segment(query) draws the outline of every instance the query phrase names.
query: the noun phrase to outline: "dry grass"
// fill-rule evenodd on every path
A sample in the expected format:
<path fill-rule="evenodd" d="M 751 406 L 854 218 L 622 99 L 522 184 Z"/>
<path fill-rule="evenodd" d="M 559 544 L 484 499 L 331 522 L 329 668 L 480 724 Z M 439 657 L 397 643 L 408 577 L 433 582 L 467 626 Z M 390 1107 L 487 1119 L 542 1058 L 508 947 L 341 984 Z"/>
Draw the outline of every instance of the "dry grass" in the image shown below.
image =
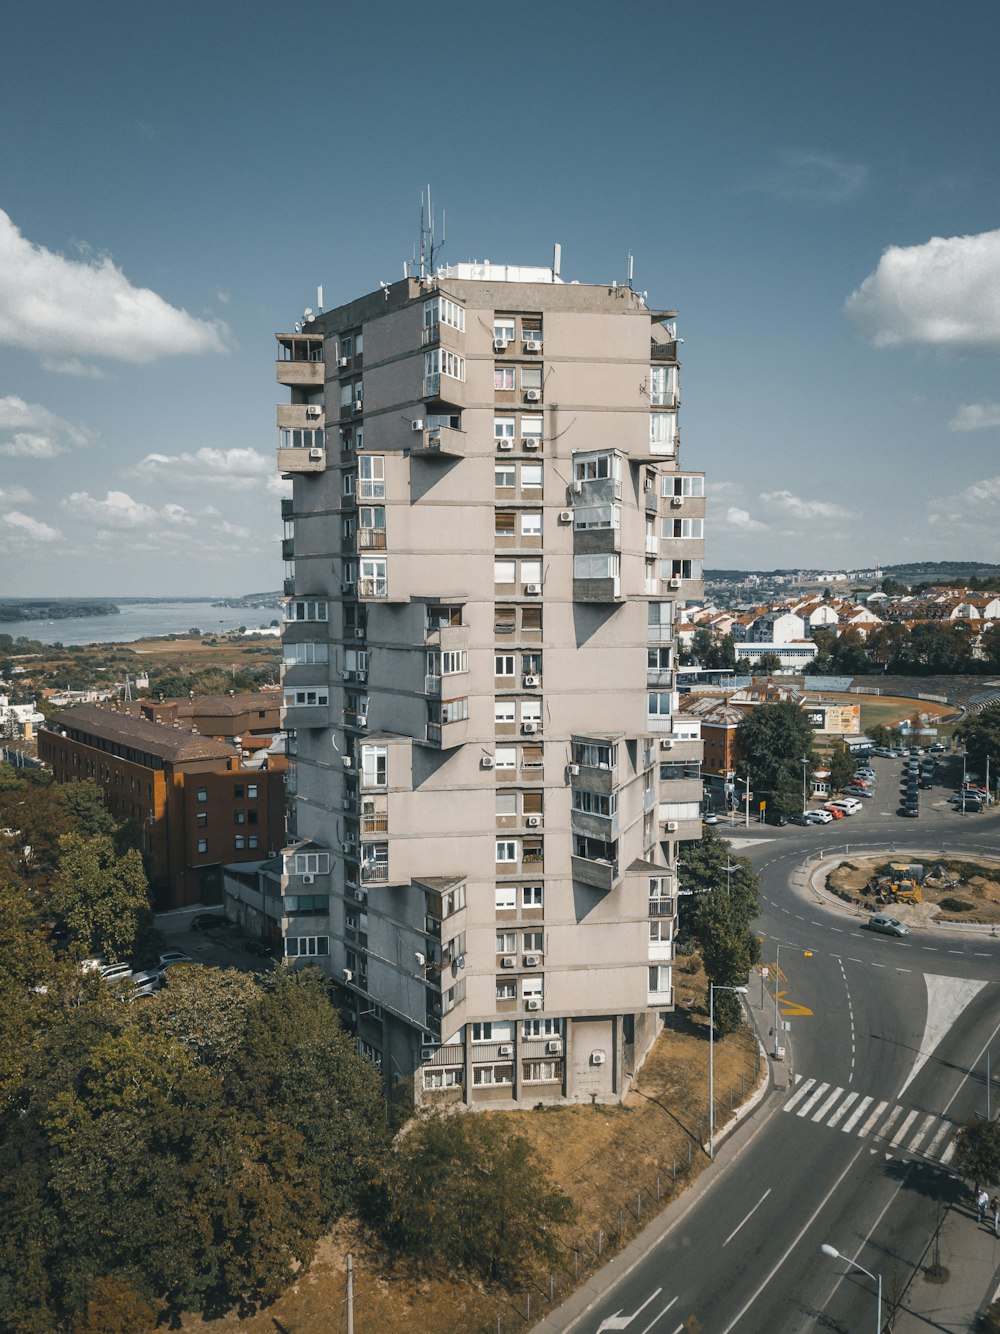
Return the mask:
<path fill-rule="evenodd" d="M 936 920 L 985 924 L 1000 924 L 1000 864 L 987 856 L 973 862 L 954 857 L 946 857 L 925 863 L 927 874 L 921 889 L 922 901 L 918 904 L 890 904 L 889 910 L 910 924 L 930 925 Z M 866 889 L 869 880 L 889 859 L 884 853 L 877 857 L 852 859 L 841 863 L 830 872 L 827 878 L 828 889 L 847 901 L 873 910 L 878 906 Z M 947 906 L 954 899 L 970 904 L 969 912 L 955 912 Z M 890 860 L 901 862 L 909 860 L 907 854 L 900 853 Z"/>
<path fill-rule="evenodd" d="M 559 1183 L 577 1202 L 578 1218 L 562 1230 L 567 1265 L 556 1278 L 557 1302 L 573 1288 L 574 1248 L 580 1249 L 580 1279 L 601 1233 L 602 1259 L 606 1259 L 624 1222 L 623 1244 L 655 1215 L 658 1176 L 661 1209 L 695 1178 L 708 1161 L 701 1147 L 707 1117 L 708 1053 L 704 976 L 697 961 L 684 961 L 674 970 L 679 1009 L 654 1046 L 623 1106 L 583 1106 L 499 1114 L 527 1133 Z M 496 1329 L 498 1316 L 504 1329 L 526 1328 L 506 1295 L 460 1279 L 423 1278 L 406 1265 L 393 1265 L 356 1226 L 344 1224 L 322 1240 L 311 1268 L 269 1310 L 242 1322 L 233 1315 L 210 1323 L 221 1334 L 330 1334 L 344 1329 L 345 1255 L 353 1252 L 355 1271 L 355 1328 L 358 1334 L 379 1334 L 395 1328 L 418 1334 L 469 1334 Z M 756 1045 L 746 1029 L 714 1044 L 718 1132 L 731 1089 L 738 1104 L 742 1088 L 751 1089 L 756 1065 Z M 532 1320 L 544 1312 L 542 1287 L 532 1294 Z M 203 1325 L 199 1317 L 189 1317 L 183 1326 L 190 1330 Z M 525 1312 L 525 1295 L 517 1296 L 518 1310 Z M 636 1194 L 642 1197 L 637 1220 Z"/>

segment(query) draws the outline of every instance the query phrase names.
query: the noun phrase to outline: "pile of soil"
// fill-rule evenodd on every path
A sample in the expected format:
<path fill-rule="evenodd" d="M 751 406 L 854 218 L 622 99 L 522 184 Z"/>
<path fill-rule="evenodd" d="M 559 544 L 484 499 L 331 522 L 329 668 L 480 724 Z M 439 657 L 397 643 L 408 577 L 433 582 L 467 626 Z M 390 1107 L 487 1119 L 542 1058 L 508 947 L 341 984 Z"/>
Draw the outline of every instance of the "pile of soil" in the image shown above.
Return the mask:
<path fill-rule="evenodd" d="M 928 924 L 937 921 L 1000 924 L 1000 862 L 987 857 L 975 860 L 950 856 L 932 859 L 900 853 L 890 857 L 853 858 L 839 863 L 827 876 L 826 887 L 828 891 L 847 902 L 869 911 L 889 910 L 911 924 Z M 881 903 L 871 887 L 875 881 L 890 874 L 891 865 L 910 862 L 921 863 L 925 868 L 921 903 L 896 902 L 893 898 Z"/>

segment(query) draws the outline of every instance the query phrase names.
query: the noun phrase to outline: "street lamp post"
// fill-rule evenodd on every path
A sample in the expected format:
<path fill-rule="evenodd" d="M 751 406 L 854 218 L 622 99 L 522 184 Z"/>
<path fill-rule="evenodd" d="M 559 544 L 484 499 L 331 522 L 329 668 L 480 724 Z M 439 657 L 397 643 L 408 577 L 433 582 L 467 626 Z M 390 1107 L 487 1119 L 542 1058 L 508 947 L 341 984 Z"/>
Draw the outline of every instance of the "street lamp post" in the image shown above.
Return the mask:
<path fill-rule="evenodd" d="M 804 815 L 807 802 L 807 776 L 809 761 L 808 757 L 804 756 L 801 761 L 803 768 L 802 803 L 802 809 Z"/>
<path fill-rule="evenodd" d="M 820 1251 L 829 1258 L 842 1260 L 867 1276 L 875 1282 L 877 1286 L 876 1298 L 877 1303 L 876 1334 L 882 1334 L 882 1282 L 881 1275 L 873 1274 L 855 1261 L 843 1255 L 833 1246 L 823 1243 Z"/>
<path fill-rule="evenodd" d="M 714 1161 L 714 994 L 716 990 L 723 991 L 729 991 L 745 995 L 749 989 L 745 986 L 726 986 L 710 984 L 710 1053 L 709 1120 L 709 1157 Z"/>

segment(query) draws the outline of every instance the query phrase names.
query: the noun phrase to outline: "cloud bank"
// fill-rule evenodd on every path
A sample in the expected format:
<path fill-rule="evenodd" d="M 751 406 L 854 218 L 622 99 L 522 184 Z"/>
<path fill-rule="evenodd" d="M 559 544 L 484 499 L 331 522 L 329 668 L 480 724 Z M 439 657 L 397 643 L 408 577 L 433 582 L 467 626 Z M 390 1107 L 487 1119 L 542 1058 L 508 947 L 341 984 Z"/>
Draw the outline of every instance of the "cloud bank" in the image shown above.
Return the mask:
<path fill-rule="evenodd" d="M 201 320 L 169 304 L 150 289 L 134 287 L 106 254 L 74 261 L 27 240 L 6 213 L 0 209 L 0 342 L 37 354 L 48 368 L 78 374 L 89 372 L 79 358 L 105 358 L 132 364 L 147 364 L 165 356 L 225 351 L 229 341 L 229 329 L 223 322 Z"/>
<path fill-rule="evenodd" d="M 835 503 L 803 499 L 786 490 L 767 493 L 761 493 L 759 500 L 796 519 L 809 520 L 825 519 L 836 520 L 846 520 L 856 517 L 850 511 Z"/>
<path fill-rule="evenodd" d="M 948 429 L 952 431 L 970 431 L 1000 427 L 1000 403 L 960 405 L 955 416 L 948 424 Z"/>
<path fill-rule="evenodd" d="M 206 486 L 223 485 L 230 490 L 246 491 L 258 487 L 273 474 L 273 463 L 253 448 L 240 448 L 220 449 L 204 447 L 194 452 L 186 452 L 173 456 L 160 453 L 149 454 L 127 474 L 160 484 L 168 483 L 199 489 Z"/>
<path fill-rule="evenodd" d="M 55 541 L 61 537 L 60 531 L 19 511 L 14 510 L 0 516 L 0 522 L 13 529 L 16 535 L 27 540 L 46 542 Z"/>
<path fill-rule="evenodd" d="M 844 310 L 871 343 L 880 348 L 919 343 L 935 346 L 1000 348 L 1000 230 L 969 236 L 934 238 L 919 246 L 887 248 L 876 269 L 846 301 Z"/>
<path fill-rule="evenodd" d="M 67 453 L 70 449 L 88 444 L 92 437 L 89 431 L 62 418 L 41 405 L 29 403 L 15 394 L 0 398 L 0 438 L 0 455 L 19 458 L 49 459 Z"/>

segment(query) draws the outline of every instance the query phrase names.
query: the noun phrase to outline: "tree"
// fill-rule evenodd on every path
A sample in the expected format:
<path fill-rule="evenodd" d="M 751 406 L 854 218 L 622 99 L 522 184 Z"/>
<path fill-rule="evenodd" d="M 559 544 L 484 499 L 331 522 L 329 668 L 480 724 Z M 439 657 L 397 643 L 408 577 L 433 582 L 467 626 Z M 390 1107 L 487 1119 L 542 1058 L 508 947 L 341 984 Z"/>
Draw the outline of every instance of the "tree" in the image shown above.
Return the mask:
<path fill-rule="evenodd" d="M 789 814 L 801 809 L 802 764 L 803 757 L 812 762 L 813 730 L 804 711 L 792 700 L 757 705 L 742 720 L 738 729 L 738 743 L 744 757 L 738 766 L 741 777 L 750 776 L 754 792 L 768 803 L 768 808 L 778 813 Z"/>
<path fill-rule="evenodd" d="M 833 748 L 827 758 L 827 764 L 830 771 L 830 784 L 831 790 L 839 792 L 855 777 L 855 762 L 845 745 L 841 743 Z"/>
<path fill-rule="evenodd" d="M 956 728 L 956 734 L 966 747 L 969 768 L 984 779 L 989 766 L 991 785 L 995 786 L 996 780 L 1000 778 L 1000 704 L 993 704 L 976 714 L 967 716 Z"/>
<path fill-rule="evenodd" d="M 964 1176 L 980 1183 L 1000 1184 L 1000 1121 L 975 1121 L 962 1126 L 955 1139 L 956 1150 L 954 1161 L 959 1172 Z"/>
<path fill-rule="evenodd" d="M 775 651 L 767 651 L 760 655 L 754 664 L 754 673 L 764 675 L 772 675 L 781 672 L 782 664 L 780 656 Z"/>
<path fill-rule="evenodd" d="M 876 746 L 883 748 L 888 747 L 892 745 L 892 734 L 889 728 L 883 724 L 877 724 L 867 729 L 867 733 Z"/>
<path fill-rule="evenodd" d="M 55 790 L 71 821 L 73 831 L 87 837 L 102 835 L 114 836 L 118 826 L 105 804 L 101 790 L 91 778 L 86 780 L 62 784 Z"/>
<path fill-rule="evenodd" d="M 416 1125 L 402 1138 L 384 1176 L 389 1240 L 418 1257 L 430 1268 L 452 1273 L 457 1264 L 473 1275 L 502 1282 L 522 1279 L 562 1253 L 552 1228 L 573 1219 L 573 1202 L 551 1182 L 544 1164 L 530 1140 L 499 1117 L 486 1113 L 473 1116 L 431 1116 Z"/>
<path fill-rule="evenodd" d="M 167 985 L 159 994 L 155 1005 L 139 1005 L 136 1020 L 141 1026 L 178 1041 L 202 1064 L 221 1072 L 225 1077 L 237 1068 L 248 1016 L 262 1001 L 263 994 L 257 975 L 232 968 L 207 969 L 193 964 L 172 966 L 167 975 Z"/>
<path fill-rule="evenodd" d="M 116 1277 L 101 1277 L 94 1282 L 85 1310 L 73 1325 L 73 1334 L 145 1334 L 155 1328 L 157 1316 L 157 1306 L 143 1297 L 123 1279 Z"/>
<path fill-rule="evenodd" d="M 120 856 L 112 839 L 105 835 L 89 838 L 70 833 L 59 840 L 59 867 L 52 889 L 51 904 L 55 914 L 84 952 L 102 951 L 112 960 L 134 956 L 145 934 L 152 930 L 152 911 L 148 882 L 140 853 L 133 849 Z"/>

